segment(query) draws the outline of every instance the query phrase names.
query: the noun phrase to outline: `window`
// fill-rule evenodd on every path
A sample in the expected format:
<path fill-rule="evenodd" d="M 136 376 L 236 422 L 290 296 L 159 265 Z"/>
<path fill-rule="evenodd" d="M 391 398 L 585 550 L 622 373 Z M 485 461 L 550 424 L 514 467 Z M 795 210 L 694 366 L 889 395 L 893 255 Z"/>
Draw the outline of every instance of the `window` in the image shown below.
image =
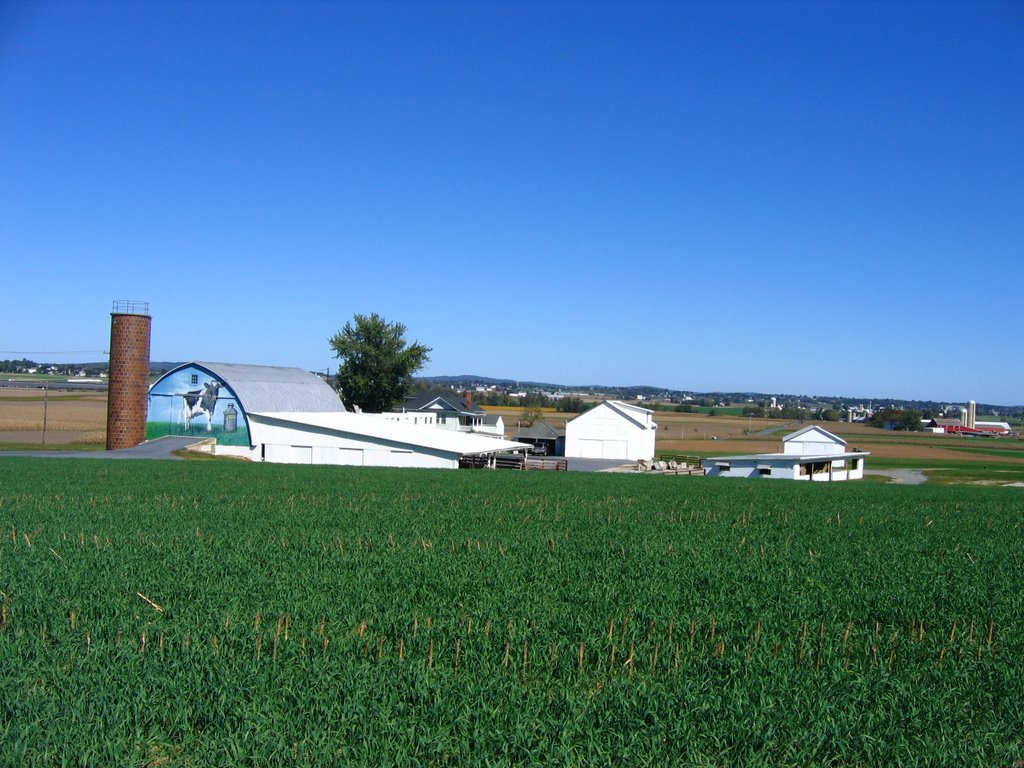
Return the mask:
<path fill-rule="evenodd" d="M 771 468 L 762 466 L 758 468 L 758 474 L 761 476 L 771 476 Z"/>
<path fill-rule="evenodd" d="M 192 374 L 190 377 L 190 384 L 193 385 L 197 385 L 198 383 L 198 374 Z"/>

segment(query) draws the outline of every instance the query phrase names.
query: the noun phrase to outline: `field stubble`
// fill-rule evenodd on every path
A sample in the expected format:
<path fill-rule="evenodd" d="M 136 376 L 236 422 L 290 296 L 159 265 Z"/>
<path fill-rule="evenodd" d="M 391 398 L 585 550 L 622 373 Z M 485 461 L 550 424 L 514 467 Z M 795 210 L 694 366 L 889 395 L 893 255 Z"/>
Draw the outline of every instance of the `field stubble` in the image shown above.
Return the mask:
<path fill-rule="evenodd" d="M 0 389 L 0 442 L 42 443 L 44 423 L 46 428 L 46 442 L 51 444 L 72 443 L 103 443 L 105 439 L 107 400 L 105 393 L 86 393 L 54 391 L 43 394 L 37 389 L 16 390 L 12 389 Z"/>
<path fill-rule="evenodd" d="M 0 700 L 4 701 L 7 751 L 26 766 L 73 760 L 117 764 L 258 762 L 264 764 L 376 763 L 384 753 L 396 764 L 668 764 L 875 765 L 901 763 L 1009 765 L 1021 756 L 1024 636 L 1019 495 L 1012 490 L 765 483 L 716 483 L 687 478 L 529 473 L 453 472 L 148 462 L 82 462 L 9 458 L 0 460 Z"/>

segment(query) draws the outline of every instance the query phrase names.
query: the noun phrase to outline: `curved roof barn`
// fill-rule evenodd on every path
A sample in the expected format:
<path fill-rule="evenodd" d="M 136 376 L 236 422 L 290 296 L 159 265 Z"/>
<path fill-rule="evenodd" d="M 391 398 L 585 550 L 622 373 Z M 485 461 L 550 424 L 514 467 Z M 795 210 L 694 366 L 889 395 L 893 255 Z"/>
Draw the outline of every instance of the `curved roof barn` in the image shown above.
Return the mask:
<path fill-rule="evenodd" d="M 346 410 L 337 392 L 319 376 L 299 368 L 196 361 L 167 372 L 166 377 L 182 368 L 193 366 L 204 369 L 232 390 L 247 412 L 273 411 L 282 412 L 336 412 Z"/>
<path fill-rule="evenodd" d="M 432 425 L 412 425 L 389 421 L 381 414 L 347 413 L 338 394 L 319 376 L 297 368 L 192 361 L 169 371 L 150 388 L 147 439 L 168 435 L 204 436 L 214 440 L 214 453 L 268 462 L 347 465 L 458 468 L 460 457 L 486 455 L 526 449 L 527 445 L 493 437 L 445 430 Z"/>
<path fill-rule="evenodd" d="M 300 368 L 209 362 L 191 362 L 173 368 L 162 376 L 150 387 L 146 435 L 147 439 L 168 435 L 188 435 L 214 437 L 219 445 L 252 446 L 248 414 L 255 412 L 341 412 L 345 409 L 339 395 L 318 376 Z"/>

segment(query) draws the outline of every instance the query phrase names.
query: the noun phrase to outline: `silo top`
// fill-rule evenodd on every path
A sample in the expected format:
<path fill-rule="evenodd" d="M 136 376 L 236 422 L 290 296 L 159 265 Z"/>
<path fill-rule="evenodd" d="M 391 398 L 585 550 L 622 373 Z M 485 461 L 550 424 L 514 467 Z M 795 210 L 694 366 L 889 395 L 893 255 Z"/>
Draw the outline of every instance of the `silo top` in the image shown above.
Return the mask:
<path fill-rule="evenodd" d="M 149 303 L 140 301 L 130 300 L 114 300 L 113 305 L 112 314 L 121 314 L 142 315 L 149 316 Z"/>

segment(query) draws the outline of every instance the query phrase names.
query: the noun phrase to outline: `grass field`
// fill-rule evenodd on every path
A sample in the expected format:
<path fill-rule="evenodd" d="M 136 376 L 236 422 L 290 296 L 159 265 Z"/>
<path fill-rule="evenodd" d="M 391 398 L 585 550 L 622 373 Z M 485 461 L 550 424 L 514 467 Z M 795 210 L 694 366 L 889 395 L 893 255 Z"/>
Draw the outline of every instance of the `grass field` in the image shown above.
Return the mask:
<path fill-rule="evenodd" d="M 1013 766 L 1024 757 L 1024 523 L 1019 489 L 750 482 L 626 475 L 357 469 L 214 462 L 148 462 L 0 457 L 0 697 L 3 761 L 12 765 L 518 765 Z"/>

